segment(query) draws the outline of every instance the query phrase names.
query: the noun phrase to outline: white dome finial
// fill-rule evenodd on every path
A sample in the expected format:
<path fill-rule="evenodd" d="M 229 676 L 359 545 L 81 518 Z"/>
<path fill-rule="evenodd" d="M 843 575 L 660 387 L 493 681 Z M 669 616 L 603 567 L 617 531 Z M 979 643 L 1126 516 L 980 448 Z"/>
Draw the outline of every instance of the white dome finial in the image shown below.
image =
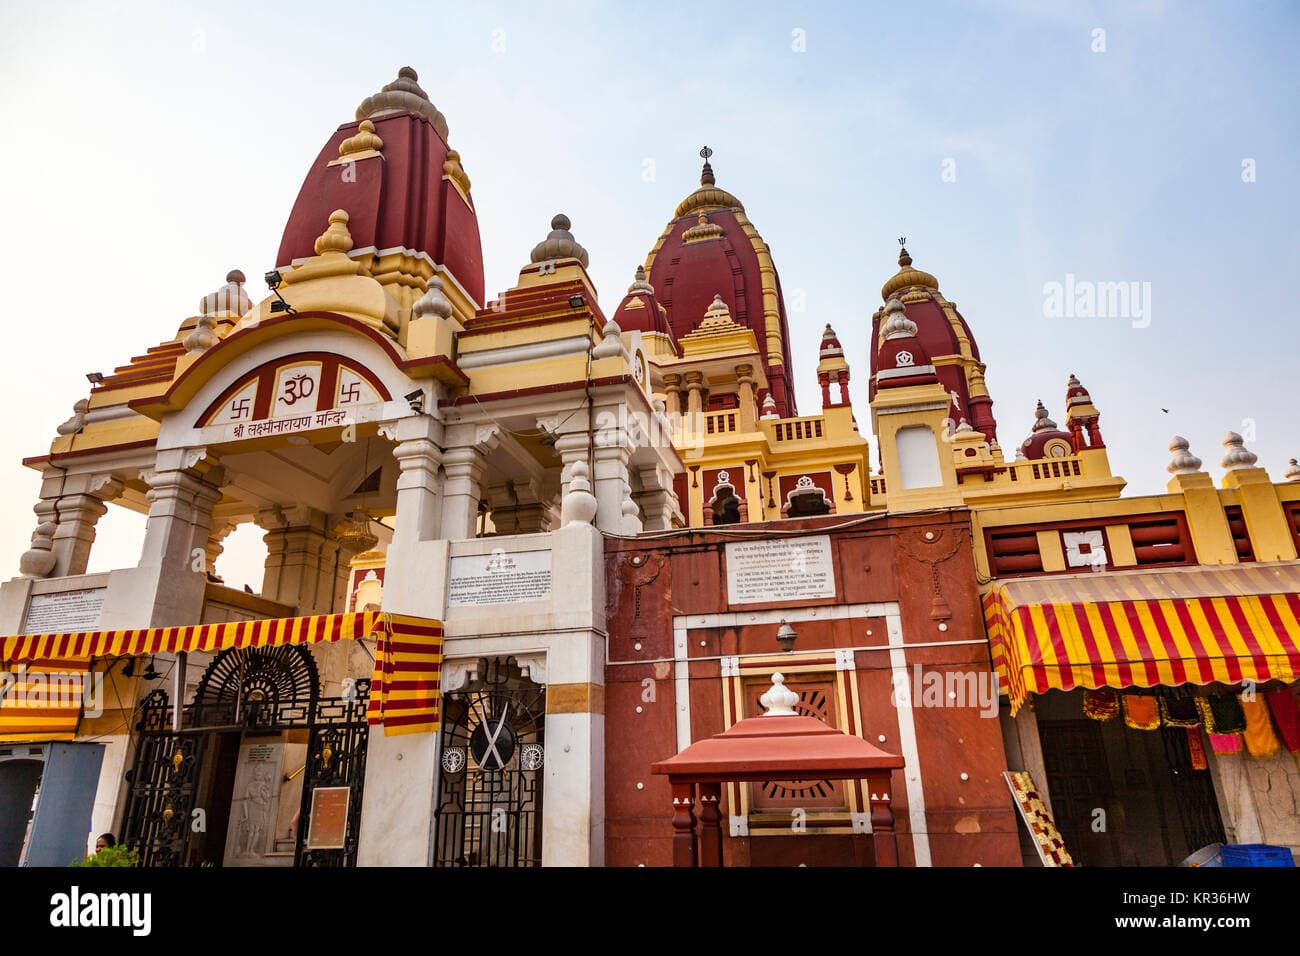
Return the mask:
<path fill-rule="evenodd" d="M 1258 456 L 1244 447 L 1244 439 L 1240 434 L 1230 431 L 1225 436 L 1222 443 L 1226 451 L 1224 456 L 1221 460 L 1221 466 L 1228 471 L 1254 467 L 1258 460 Z"/>
<path fill-rule="evenodd" d="M 1202 460 L 1189 452 L 1189 441 L 1181 436 L 1174 435 L 1169 443 L 1168 448 L 1171 453 L 1171 459 L 1166 469 L 1172 474 L 1176 475 L 1197 473 L 1202 465 Z"/>
<path fill-rule="evenodd" d="M 759 702 L 765 709 L 763 716 L 793 716 L 797 715 L 793 708 L 799 701 L 798 694 L 784 686 L 785 676 L 780 673 L 774 673 L 772 677 L 772 686 L 760 698 Z"/>
<path fill-rule="evenodd" d="M 1300 482 L 1300 465 L 1295 458 L 1289 459 L 1289 465 L 1285 473 L 1285 477 L 1288 482 Z"/>
<path fill-rule="evenodd" d="M 885 306 L 886 317 L 881 332 L 886 340 L 898 338 L 915 337 L 918 327 L 906 314 L 905 307 L 901 301 L 896 298 L 891 298 Z"/>

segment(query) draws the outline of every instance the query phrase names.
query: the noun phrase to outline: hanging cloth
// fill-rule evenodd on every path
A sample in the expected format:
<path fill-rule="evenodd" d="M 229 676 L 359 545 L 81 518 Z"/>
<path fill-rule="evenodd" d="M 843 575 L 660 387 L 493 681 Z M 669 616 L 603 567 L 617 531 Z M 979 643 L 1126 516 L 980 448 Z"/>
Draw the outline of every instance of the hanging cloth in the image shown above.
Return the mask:
<path fill-rule="evenodd" d="M 1104 689 L 1084 690 L 1083 710 L 1086 717 L 1099 721 L 1106 721 L 1114 718 L 1119 713 L 1119 696 L 1115 691 Z"/>
<path fill-rule="evenodd" d="M 1268 759 L 1278 754 L 1281 748 L 1281 743 L 1274 729 L 1267 704 L 1257 696 L 1254 700 L 1242 699 L 1240 703 L 1245 715 L 1246 727 L 1244 738 L 1246 747 L 1251 756 L 1257 759 Z"/>
<path fill-rule="evenodd" d="M 1161 718 L 1164 726 L 1194 728 L 1199 729 L 1202 721 L 1195 702 L 1196 697 L 1192 689 L 1186 686 L 1172 688 L 1158 697 Z"/>
<path fill-rule="evenodd" d="M 1300 705 L 1293 690 L 1289 688 L 1283 688 L 1266 692 L 1264 696 L 1286 749 L 1293 753 L 1300 752 Z"/>
<path fill-rule="evenodd" d="M 1156 697 L 1132 694 L 1124 694 L 1123 699 L 1126 726 L 1139 730 L 1157 730 L 1160 726 L 1160 716 Z"/>
<path fill-rule="evenodd" d="M 1202 716 L 1205 728 L 1210 734 L 1234 734 L 1243 732 L 1246 728 L 1245 718 L 1238 695 L 1232 694 L 1228 695 L 1223 694 L 1196 698 L 1196 704 Z"/>
<path fill-rule="evenodd" d="M 1240 753 L 1242 746 L 1242 739 L 1240 734 L 1218 734 L 1210 732 L 1209 737 L 1212 751 L 1217 755 L 1232 755 Z"/>
<path fill-rule="evenodd" d="M 1189 749 L 1190 763 L 1193 770 L 1199 770 L 1203 771 L 1208 769 L 1208 763 L 1201 736 L 1201 732 L 1199 727 L 1187 727 L 1186 731 Z"/>

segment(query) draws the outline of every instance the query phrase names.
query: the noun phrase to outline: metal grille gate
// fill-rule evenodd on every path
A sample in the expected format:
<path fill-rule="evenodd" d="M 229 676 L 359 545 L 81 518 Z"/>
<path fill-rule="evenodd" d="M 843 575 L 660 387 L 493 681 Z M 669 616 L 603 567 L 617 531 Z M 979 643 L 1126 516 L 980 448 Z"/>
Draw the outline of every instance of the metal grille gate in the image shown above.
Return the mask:
<path fill-rule="evenodd" d="M 200 683 L 193 703 L 183 708 L 180 732 L 173 730 L 174 710 L 164 689 L 153 690 L 142 703 L 136 736 L 136 761 L 127 775 L 129 791 L 122 841 L 140 850 L 142 866 L 186 866 L 204 758 L 213 736 L 220 732 L 308 730 L 308 746 L 295 852 L 296 866 L 354 866 L 356 858 L 368 736 L 367 711 L 371 680 L 355 679 L 345 697 L 321 699 L 315 662 L 305 647 L 282 646 L 224 650 L 211 662 Z M 332 849 L 307 849 L 312 794 L 317 787 L 349 787 L 345 846 Z"/>
<path fill-rule="evenodd" d="M 545 688 L 524 678 L 513 658 L 480 661 L 477 675 L 464 690 L 444 694 L 440 775 L 438 791 L 435 866 L 502 867 L 539 866 L 541 862 L 542 779 L 544 758 Z"/>

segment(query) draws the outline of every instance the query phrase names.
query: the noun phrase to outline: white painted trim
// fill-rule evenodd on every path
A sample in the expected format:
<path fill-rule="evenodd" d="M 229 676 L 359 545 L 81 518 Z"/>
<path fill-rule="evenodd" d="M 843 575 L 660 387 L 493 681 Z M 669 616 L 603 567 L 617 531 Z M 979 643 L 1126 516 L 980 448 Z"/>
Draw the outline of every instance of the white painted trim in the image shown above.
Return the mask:
<path fill-rule="evenodd" d="M 501 366 L 572 354 L 583 354 L 590 348 L 591 340 L 586 336 L 574 336 L 544 342 L 504 347 L 472 352 L 462 352 L 458 355 L 457 364 L 463 370 L 470 370 L 487 366 Z"/>
<path fill-rule="evenodd" d="M 677 748 L 679 753 L 691 745 L 689 663 L 688 656 L 688 633 L 686 625 L 681 622 L 681 618 L 674 618 L 675 683 L 675 708 Z"/>
<path fill-rule="evenodd" d="M 950 406 L 950 402 L 924 402 L 898 406 L 882 406 L 873 410 L 879 415 L 892 415 L 908 413 L 941 410 L 946 411 Z"/>
<path fill-rule="evenodd" d="M 145 417 L 125 404 L 119 404 L 90 409 L 84 414 L 86 424 Z"/>
<path fill-rule="evenodd" d="M 903 366 L 892 369 L 884 369 L 877 372 L 877 380 L 908 377 L 919 375 L 933 374 L 935 370 L 934 365 L 928 364 L 921 366 Z"/>
<path fill-rule="evenodd" d="M 915 866 L 932 866 L 929 842 L 916 731 L 911 706 L 900 706 L 896 709 L 900 734 L 900 746 L 905 761 L 904 778 L 908 799 L 908 810 L 913 838 Z M 886 625 L 889 642 L 893 686 L 899 686 L 899 681 L 907 682 L 909 676 L 899 614 L 895 613 L 887 616 Z"/>
<path fill-rule="evenodd" d="M 674 629 L 679 626 L 689 629 L 742 626 L 760 624 L 778 623 L 782 620 L 792 623 L 816 620 L 840 620 L 867 617 L 883 617 L 900 614 L 897 602 L 876 602 L 863 604 L 843 604 L 826 606 L 729 612 L 703 615 L 682 615 L 674 618 Z"/>

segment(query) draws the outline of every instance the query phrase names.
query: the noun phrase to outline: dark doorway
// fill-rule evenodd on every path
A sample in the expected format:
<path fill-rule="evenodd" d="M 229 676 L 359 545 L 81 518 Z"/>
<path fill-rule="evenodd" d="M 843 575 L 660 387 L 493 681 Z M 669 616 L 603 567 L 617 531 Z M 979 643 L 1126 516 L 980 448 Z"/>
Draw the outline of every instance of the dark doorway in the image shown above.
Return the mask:
<path fill-rule="evenodd" d="M 1186 728 L 1177 727 L 1148 731 L 1127 728 L 1121 715 L 1107 721 L 1050 718 L 1080 707 L 1079 696 L 1072 694 L 1051 702 L 1039 699 L 1039 729 L 1054 819 L 1076 864 L 1088 866 L 1175 866 L 1204 845 L 1225 840 L 1223 826 L 1209 771 L 1193 769 Z"/>
<path fill-rule="evenodd" d="M 199 806 L 206 809 L 205 830 L 193 834 L 189 849 L 191 861 L 198 865 L 222 866 L 228 832 L 234 785 L 242 735 L 237 732 L 227 732 L 214 735 L 200 790 Z"/>
<path fill-rule="evenodd" d="M 32 807 L 44 766 L 41 760 L 15 759 L 0 761 L 0 867 L 15 867 L 19 864 L 24 842 L 31 819 Z"/>

